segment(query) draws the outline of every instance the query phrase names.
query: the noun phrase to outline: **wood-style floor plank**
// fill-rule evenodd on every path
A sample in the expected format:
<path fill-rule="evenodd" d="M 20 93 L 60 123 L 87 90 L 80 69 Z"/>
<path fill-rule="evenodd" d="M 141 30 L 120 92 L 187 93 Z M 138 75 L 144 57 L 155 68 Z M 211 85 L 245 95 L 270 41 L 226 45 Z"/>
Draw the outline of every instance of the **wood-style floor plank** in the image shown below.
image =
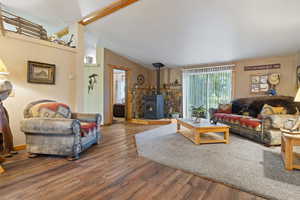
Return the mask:
<path fill-rule="evenodd" d="M 170 199 L 175 200 L 213 200 L 217 199 L 228 200 L 261 200 L 264 199 L 232 188 L 222 184 L 216 183 L 189 173 L 162 165 L 138 156 L 134 136 L 134 134 L 159 127 L 154 125 L 115 124 L 111 126 L 102 127 L 103 139 L 102 144 L 94 146 L 81 155 L 80 159 L 72 162 L 60 157 L 50 156 L 41 156 L 34 159 L 27 158 L 25 151 L 21 152 L 16 156 L 9 159 L 4 165 L 6 172 L 0 176 L 0 200 L 13 200 L 18 199 L 27 200 L 62 200 L 60 199 L 69 200 L 108 200 L 112 199 L 119 200 L 127 199 L 134 200 L 148 200 L 146 199 L 166 200 Z"/>

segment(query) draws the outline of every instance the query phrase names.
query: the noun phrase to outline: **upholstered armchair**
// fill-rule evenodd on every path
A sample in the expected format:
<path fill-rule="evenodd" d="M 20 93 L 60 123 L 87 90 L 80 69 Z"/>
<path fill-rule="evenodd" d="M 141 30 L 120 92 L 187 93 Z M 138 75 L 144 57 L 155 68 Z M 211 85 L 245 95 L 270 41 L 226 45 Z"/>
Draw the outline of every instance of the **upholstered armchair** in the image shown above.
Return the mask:
<path fill-rule="evenodd" d="M 43 154 L 65 156 L 72 160 L 75 159 L 79 159 L 79 154 L 94 144 L 99 144 L 101 137 L 100 128 L 101 118 L 101 114 L 92 114 L 72 113 L 68 105 L 50 100 L 41 100 L 30 103 L 24 110 L 24 120 L 21 121 L 21 131 L 25 133 L 27 149 L 30 157 L 34 157 L 39 154 Z"/>

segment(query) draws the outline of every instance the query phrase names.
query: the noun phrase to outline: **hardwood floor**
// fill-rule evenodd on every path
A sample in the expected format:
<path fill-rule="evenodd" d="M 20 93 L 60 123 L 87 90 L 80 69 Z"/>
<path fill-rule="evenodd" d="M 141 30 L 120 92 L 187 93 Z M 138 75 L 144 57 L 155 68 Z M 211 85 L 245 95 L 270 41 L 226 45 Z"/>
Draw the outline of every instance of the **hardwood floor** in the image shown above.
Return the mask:
<path fill-rule="evenodd" d="M 101 145 L 94 146 L 81 155 L 81 159 L 74 161 L 68 161 L 63 158 L 56 157 L 42 156 L 32 159 L 28 159 L 24 151 L 4 164 L 7 172 L 0 176 L 0 199 L 44 200 L 52 199 L 57 200 L 65 199 L 70 200 L 116 199 L 119 200 L 128 199 L 145 200 L 149 199 L 166 200 L 170 199 L 205 200 L 233 200 L 237 199 L 246 200 L 262 200 L 262 198 L 231 188 L 222 184 L 216 183 L 182 171 L 158 164 L 142 157 L 138 157 L 133 134 L 154 128 L 159 126 L 150 126 L 127 124 L 116 124 L 111 126 L 103 127 L 102 131 L 104 138 Z"/>

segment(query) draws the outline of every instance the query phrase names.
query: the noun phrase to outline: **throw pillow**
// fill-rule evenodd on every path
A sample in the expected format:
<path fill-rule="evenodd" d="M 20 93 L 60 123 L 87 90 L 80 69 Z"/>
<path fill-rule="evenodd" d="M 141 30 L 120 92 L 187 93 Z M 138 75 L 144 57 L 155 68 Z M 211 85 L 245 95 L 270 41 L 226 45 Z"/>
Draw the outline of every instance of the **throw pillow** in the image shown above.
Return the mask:
<path fill-rule="evenodd" d="M 221 113 L 231 114 L 232 112 L 232 104 L 219 104 L 218 109 L 219 110 L 216 112 Z"/>
<path fill-rule="evenodd" d="M 286 114 L 287 112 L 287 110 L 283 107 L 274 107 L 267 104 L 265 104 L 262 109 L 260 114 L 263 116 L 265 115 L 280 114 Z"/>

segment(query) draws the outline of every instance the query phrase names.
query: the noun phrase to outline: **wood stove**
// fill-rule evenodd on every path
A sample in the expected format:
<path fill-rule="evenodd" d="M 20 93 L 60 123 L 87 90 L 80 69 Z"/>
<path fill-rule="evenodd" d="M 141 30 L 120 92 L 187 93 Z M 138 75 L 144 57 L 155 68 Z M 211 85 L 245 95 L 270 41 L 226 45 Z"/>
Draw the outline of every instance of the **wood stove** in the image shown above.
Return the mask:
<path fill-rule="evenodd" d="M 164 98 L 162 94 L 161 96 L 160 89 L 160 69 L 165 66 L 161 63 L 153 63 L 153 66 L 156 68 L 157 78 L 156 94 L 149 96 L 144 96 L 143 99 L 144 103 L 143 106 L 144 118 L 147 119 L 159 119 L 164 118 Z"/>

